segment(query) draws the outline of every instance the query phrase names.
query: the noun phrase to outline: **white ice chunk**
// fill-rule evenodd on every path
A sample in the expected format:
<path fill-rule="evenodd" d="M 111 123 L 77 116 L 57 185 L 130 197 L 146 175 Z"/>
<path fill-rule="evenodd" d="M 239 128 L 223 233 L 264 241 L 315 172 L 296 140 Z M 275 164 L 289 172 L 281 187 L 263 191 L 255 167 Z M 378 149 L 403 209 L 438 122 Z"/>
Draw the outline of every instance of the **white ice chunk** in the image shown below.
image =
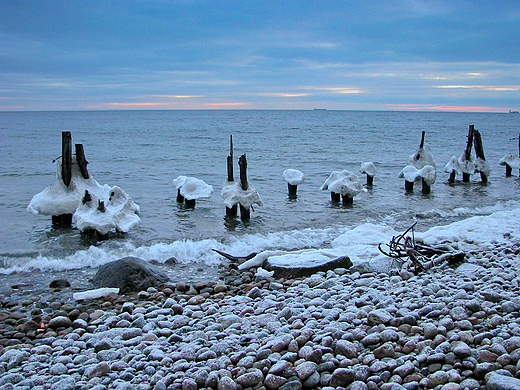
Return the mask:
<path fill-rule="evenodd" d="M 456 156 L 452 156 L 448 162 L 445 166 L 444 171 L 451 174 L 454 171 L 457 175 L 461 175 L 463 173 L 463 169 L 459 162 L 458 158 Z"/>
<path fill-rule="evenodd" d="M 110 230 L 115 229 L 120 232 L 125 233 L 140 224 L 139 208 L 127 194 L 120 188 L 116 186 L 110 189 L 109 194 L 109 199 L 105 204 L 105 211 L 98 210 L 99 200 L 95 195 L 91 195 L 92 200 L 80 205 L 77 209 L 73 216 L 73 221 L 78 229 L 82 231 L 89 229 L 97 230 L 101 234 L 107 234 Z"/>
<path fill-rule="evenodd" d="M 373 177 L 376 175 L 377 171 L 375 165 L 371 162 L 363 162 L 361 165 L 360 170 L 359 170 L 361 174 L 366 174 Z"/>
<path fill-rule="evenodd" d="M 504 166 L 508 165 L 509 166 L 513 169 L 520 169 L 520 160 L 519 155 L 507 153 L 503 158 L 499 160 L 499 165 Z"/>
<path fill-rule="evenodd" d="M 325 191 L 326 190 L 343 195 L 346 195 L 352 198 L 360 193 L 364 189 L 358 176 L 347 170 L 341 171 L 333 171 L 328 178 L 321 187 L 320 189 Z"/>
<path fill-rule="evenodd" d="M 76 300 L 80 300 L 95 299 L 103 297 L 106 297 L 108 294 L 113 293 L 119 294 L 119 288 L 101 288 L 97 289 L 89 290 L 83 292 L 73 293 L 73 299 Z"/>
<path fill-rule="evenodd" d="M 417 168 L 417 169 L 421 169 L 425 166 L 429 165 L 435 168 L 436 166 L 432 155 L 430 151 L 430 147 L 428 144 L 424 144 L 422 148 L 420 146 L 415 153 L 409 157 L 408 164 L 413 166 Z"/>
<path fill-rule="evenodd" d="M 342 252 L 335 251 L 332 249 L 302 249 L 304 250 L 283 251 L 285 250 L 269 251 L 269 250 L 261 252 L 251 259 L 237 266 L 241 270 L 253 267 L 261 266 L 265 260 L 270 259 L 269 261 L 272 265 L 284 267 L 290 266 L 293 267 L 304 267 L 322 264 L 325 258 L 327 261 L 336 258 L 343 255 Z"/>
<path fill-rule="evenodd" d="M 490 165 L 487 161 L 477 157 L 475 163 L 475 171 L 483 173 L 486 177 L 490 176 L 492 170 Z"/>
<path fill-rule="evenodd" d="M 239 204 L 246 208 L 248 208 L 255 204 L 259 206 L 263 206 L 263 203 L 256 189 L 248 182 L 248 189 L 244 191 L 241 186 L 240 182 L 231 181 L 225 181 L 222 188 L 221 193 L 222 198 L 223 197 L 225 206 L 231 209 L 234 205 Z"/>
<path fill-rule="evenodd" d="M 293 169 L 287 169 L 283 172 L 283 176 L 287 183 L 291 185 L 298 185 L 303 183 L 305 178 L 304 174 L 301 171 Z"/>
<path fill-rule="evenodd" d="M 274 271 L 268 271 L 260 267 L 261 268 L 258 268 L 255 274 L 256 277 L 271 277 L 274 275 Z"/>
<path fill-rule="evenodd" d="M 411 165 L 407 165 L 406 167 L 402 169 L 398 176 L 400 178 L 405 178 L 406 181 L 410 182 L 421 181 L 423 178 L 427 185 L 431 186 L 435 182 L 436 178 L 436 171 L 434 167 L 429 165 L 424 166 L 423 168 L 419 169 Z"/>
<path fill-rule="evenodd" d="M 34 195 L 26 210 L 36 215 L 49 215 L 56 216 L 64 214 L 73 214 L 80 204 L 86 189 L 91 194 L 101 199 L 108 199 L 108 195 L 110 187 L 107 185 L 102 186 L 91 177 L 84 179 L 81 174 L 75 156 L 72 156 L 71 181 L 68 187 L 63 183 L 61 174 L 62 166 L 60 161 L 57 166 L 56 182 L 39 193 Z"/>
<path fill-rule="evenodd" d="M 199 179 L 192 177 L 180 176 L 173 180 L 173 185 L 179 190 L 181 195 L 188 200 L 194 200 L 199 199 L 210 198 L 213 192 L 213 186 L 207 184 L 203 181 Z"/>

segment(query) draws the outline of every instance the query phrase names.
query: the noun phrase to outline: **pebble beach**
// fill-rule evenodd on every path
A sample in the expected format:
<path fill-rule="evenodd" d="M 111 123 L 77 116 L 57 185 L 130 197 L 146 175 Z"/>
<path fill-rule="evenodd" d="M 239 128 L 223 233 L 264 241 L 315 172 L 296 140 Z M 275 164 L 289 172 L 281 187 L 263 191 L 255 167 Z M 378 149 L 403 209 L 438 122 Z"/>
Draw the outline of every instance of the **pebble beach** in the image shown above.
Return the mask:
<path fill-rule="evenodd" d="M 365 273 L 344 269 L 317 273 L 308 278 L 290 279 L 255 278 L 254 270 L 239 272 L 233 264 L 223 264 L 216 279 L 192 283 L 174 282 L 159 290 L 153 288 L 131 295 L 111 294 L 105 298 L 86 301 L 73 301 L 71 287 L 58 287 L 36 294 L 15 292 L 1 295 L 0 324 L 0 389 L 181 389 L 185 390 L 208 389 L 230 390 L 253 389 L 344 389 L 359 390 L 434 389 L 438 390 L 479 389 L 518 389 L 520 385 L 520 243 L 511 241 L 480 251 L 468 252 L 464 263 L 457 266 L 440 264 L 418 274 L 404 269 L 394 273 Z"/>

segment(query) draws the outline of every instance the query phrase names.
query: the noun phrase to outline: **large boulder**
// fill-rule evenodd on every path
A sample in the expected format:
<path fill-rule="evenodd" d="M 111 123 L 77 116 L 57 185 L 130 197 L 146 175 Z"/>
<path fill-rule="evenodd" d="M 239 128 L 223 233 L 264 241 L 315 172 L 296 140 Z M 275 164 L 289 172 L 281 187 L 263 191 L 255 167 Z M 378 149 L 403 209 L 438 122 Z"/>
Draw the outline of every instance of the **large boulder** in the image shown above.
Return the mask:
<path fill-rule="evenodd" d="M 95 287 L 99 288 L 104 287 L 110 287 L 119 288 L 122 294 L 133 292 L 137 292 L 145 290 L 150 287 L 154 287 L 158 288 L 166 283 L 170 280 L 166 274 L 158 268 L 141 259 L 133 257 L 127 257 L 102 265 L 97 272 L 92 281 Z"/>

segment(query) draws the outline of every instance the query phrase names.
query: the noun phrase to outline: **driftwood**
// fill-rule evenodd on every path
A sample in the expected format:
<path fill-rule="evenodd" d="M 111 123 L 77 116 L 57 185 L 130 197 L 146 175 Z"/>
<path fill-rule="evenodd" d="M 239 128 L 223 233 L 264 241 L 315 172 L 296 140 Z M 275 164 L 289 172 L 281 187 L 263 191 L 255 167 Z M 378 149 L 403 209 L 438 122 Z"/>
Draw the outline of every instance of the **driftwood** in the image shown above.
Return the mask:
<path fill-rule="evenodd" d="M 212 249 L 212 250 L 231 261 L 238 262 L 239 264 L 243 263 L 248 260 L 249 260 L 257 255 L 256 251 L 244 257 L 241 257 L 233 256 L 224 252 L 214 249 Z"/>
<path fill-rule="evenodd" d="M 447 262 L 450 264 L 457 264 L 463 261 L 465 256 L 465 252 L 452 252 L 450 247 L 434 247 L 416 244 L 414 234 L 414 228 L 417 222 L 411 226 L 402 234 L 397 236 L 393 236 L 389 244 L 385 244 L 389 248 L 387 252 L 381 248 L 381 244 L 378 245 L 380 252 L 393 259 L 402 267 L 408 257 L 416 274 L 443 262 Z"/>

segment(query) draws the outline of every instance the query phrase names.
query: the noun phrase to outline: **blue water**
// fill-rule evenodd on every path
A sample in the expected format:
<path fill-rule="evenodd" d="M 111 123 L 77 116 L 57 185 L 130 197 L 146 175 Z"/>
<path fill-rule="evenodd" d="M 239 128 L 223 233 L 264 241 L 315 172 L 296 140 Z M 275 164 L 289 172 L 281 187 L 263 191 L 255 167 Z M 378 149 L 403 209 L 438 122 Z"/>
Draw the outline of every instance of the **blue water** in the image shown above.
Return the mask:
<path fill-rule="evenodd" d="M 418 230 L 518 205 L 520 201 L 520 182 L 518 177 L 504 178 L 505 169 L 497 164 L 505 153 L 518 153 L 518 134 L 520 127 L 520 116 L 512 114 L 397 112 L 328 111 L 107 111 L 85 112 L 0 112 L 0 271 L 4 273 L 37 268 L 55 270 L 79 267 L 94 267 L 119 256 L 136 255 L 161 261 L 173 256 L 184 262 L 213 264 L 219 259 L 210 249 L 216 246 L 229 250 L 249 252 L 265 249 L 286 249 L 309 247 L 324 247 L 341 232 L 367 222 L 404 229 L 418 220 Z M 141 225 L 125 236 L 118 236 L 97 244 L 84 240 L 77 229 L 52 229 L 50 217 L 30 215 L 25 209 L 33 196 L 55 181 L 56 168 L 52 161 L 61 154 L 61 131 L 71 131 L 74 143 L 83 143 L 90 173 L 100 184 L 118 185 L 141 207 Z M 245 153 L 248 161 L 248 178 L 258 191 L 264 203 L 264 207 L 255 207 L 249 223 L 227 219 L 220 191 L 225 178 L 230 134 L 234 142 L 235 176 L 238 180 L 238 157 Z M 448 184 L 444 166 L 452 155 L 458 156 L 465 150 L 468 125 L 474 125 L 482 134 L 486 158 L 493 170 L 487 186 L 481 185 L 477 174 L 469 184 Z M 373 188 L 357 196 L 350 208 L 330 203 L 330 194 L 319 190 L 331 171 L 348 169 L 358 175 L 361 162 L 373 161 L 378 169 Z M 422 131 L 426 131 L 426 139 L 437 164 L 437 180 L 430 195 L 422 195 L 419 187 L 412 195 L 404 193 L 404 181 L 396 176 L 419 145 Z M 213 186 L 215 191 L 210 199 L 199 201 L 193 210 L 177 204 L 172 180 L 180 175 L 194 176 Z M 303 171 L 307 179 L 298 188 L 298 198 L 290 201 L 282 174 L 287 167 Z"/>

